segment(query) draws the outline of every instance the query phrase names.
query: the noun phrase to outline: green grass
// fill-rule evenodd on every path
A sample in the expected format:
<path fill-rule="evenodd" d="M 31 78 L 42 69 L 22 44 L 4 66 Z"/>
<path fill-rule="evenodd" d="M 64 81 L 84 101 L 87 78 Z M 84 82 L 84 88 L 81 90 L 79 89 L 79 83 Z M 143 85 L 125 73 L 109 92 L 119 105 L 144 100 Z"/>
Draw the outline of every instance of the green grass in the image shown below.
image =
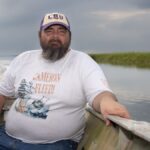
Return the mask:
<path fill-rule="evenodd" d="M 89 54 L 96 62 L 100 63 L 109 64 L 118 65 L 134 67 L 143 68 L 150 68 L 150 52 L 128 52 L 124 53 L 110 53 L 104 54 L 106 53 L 102 54 Z"/>

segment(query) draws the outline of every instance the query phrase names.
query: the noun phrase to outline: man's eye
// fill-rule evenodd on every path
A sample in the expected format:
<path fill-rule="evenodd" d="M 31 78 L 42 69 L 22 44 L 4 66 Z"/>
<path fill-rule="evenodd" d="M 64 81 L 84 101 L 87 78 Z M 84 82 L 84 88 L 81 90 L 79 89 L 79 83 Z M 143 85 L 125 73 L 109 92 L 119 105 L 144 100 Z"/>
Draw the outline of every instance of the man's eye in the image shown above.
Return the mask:
<path fill-rule="evenodd" d="M 45 30 L 46 33 L 52 33 L 52 30 Z"/>
<path fill-rule="evenodd" d="M 66 32 L 66 30 L 62 29 L 63 30 L 59 30 L 59 33 L 65 34 Z"/>

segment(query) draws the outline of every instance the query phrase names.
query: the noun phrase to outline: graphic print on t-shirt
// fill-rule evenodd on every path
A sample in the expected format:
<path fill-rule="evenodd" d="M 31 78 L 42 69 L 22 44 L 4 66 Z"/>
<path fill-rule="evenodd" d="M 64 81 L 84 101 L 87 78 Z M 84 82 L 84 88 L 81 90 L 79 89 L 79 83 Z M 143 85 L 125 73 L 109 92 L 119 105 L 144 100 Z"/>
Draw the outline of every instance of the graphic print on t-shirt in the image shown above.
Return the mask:
<path fill-rule="evenodd" d="M 49 111 L 50 107 L 48 95 L 49 96 L 54 94 L 54 92 L 56 84 L 60 79 L 60 74 L 50 73 L 44 72 L 40 72 L 42 73 L 37 73 L 32 79 L 32 81 L 26 81 L 26 79 L 22 79 L 20 83 L 20 85 L 18 89 L 18 100 L 17 100 L 15 108 L 16 108 L 16 111 L 20 112 L 28 116 L 46 119 L 48 111 Z"/>

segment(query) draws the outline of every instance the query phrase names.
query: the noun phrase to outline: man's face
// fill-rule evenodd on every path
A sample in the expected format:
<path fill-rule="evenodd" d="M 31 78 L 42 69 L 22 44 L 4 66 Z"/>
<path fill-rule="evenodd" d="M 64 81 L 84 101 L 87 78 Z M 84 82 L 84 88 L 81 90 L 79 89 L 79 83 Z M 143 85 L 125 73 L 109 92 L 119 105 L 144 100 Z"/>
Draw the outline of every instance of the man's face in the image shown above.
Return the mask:
<path fill-rule="evenodd" d="M 43 50 L 43 52 L 42 54 L 45 59 L 49 59 L 50 60 L 55 61 L 63 57 L 68 51 L 70 45 L 71 37 L 71 33 L 64 27 L 60 25 L 53 25 L 39 32 L 39 34 L 40 44 Z"/>

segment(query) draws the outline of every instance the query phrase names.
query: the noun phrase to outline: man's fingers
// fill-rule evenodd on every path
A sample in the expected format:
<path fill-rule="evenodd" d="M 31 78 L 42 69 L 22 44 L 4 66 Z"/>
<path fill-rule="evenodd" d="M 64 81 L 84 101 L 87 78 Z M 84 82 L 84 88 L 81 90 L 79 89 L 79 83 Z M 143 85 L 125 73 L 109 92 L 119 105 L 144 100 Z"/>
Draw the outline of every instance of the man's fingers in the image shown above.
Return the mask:
<path fill-rule="evenodd" d="M 111 124 L 110 120 L 106 119 L 105 122 L 106 122 L 106 126 L 112 125 Z"/>
<path fill-rule="evenodd" d="M 131 118 L 130 115 L 125 107 L 121 106 L 123 107 L 118 107 L 117 105 L 117 107 L 113 109 L 107 110 L 107 114 L 115 115 L 125 118 L 129 118 L 127 119 Z M 106 112 L 105 111 L 105 113 L 106 113 Z"/>
<path fill-rule="evenodd" d="M 115 112 L 111 114 L 113 115 L 117 115 L 124 118 L 129 118 L 127 119 L 131 118 L 128 112 L 125 108 L 121 108 L 123 109 L 119 109 L 115 111 L 113 111 Z"/>
<path fill-rule="evenodd" d="M 111 123 L 109 119 L 107 119 L 107 115 L 105 115 L 107 114 L 103 115 L 106 125 L 107 126 L 111 125 Z"/>
<path fill-rule="evenodd" d="M 104 118 L 105 122 L 107 126 L 110 125 L 111 125 L 111 122 L 108 118 L 107 120 L 107 116 L 110 115 L 108 114 L 118 116 L 129 119 L 131 118 L 127 110 L 123 108 L 124 109 L 118 109 L 118 107 L 115 111 L 113 110 L 109 111 L 111 110 L 107 111 L 102 111 L 102 114 Z"/>

